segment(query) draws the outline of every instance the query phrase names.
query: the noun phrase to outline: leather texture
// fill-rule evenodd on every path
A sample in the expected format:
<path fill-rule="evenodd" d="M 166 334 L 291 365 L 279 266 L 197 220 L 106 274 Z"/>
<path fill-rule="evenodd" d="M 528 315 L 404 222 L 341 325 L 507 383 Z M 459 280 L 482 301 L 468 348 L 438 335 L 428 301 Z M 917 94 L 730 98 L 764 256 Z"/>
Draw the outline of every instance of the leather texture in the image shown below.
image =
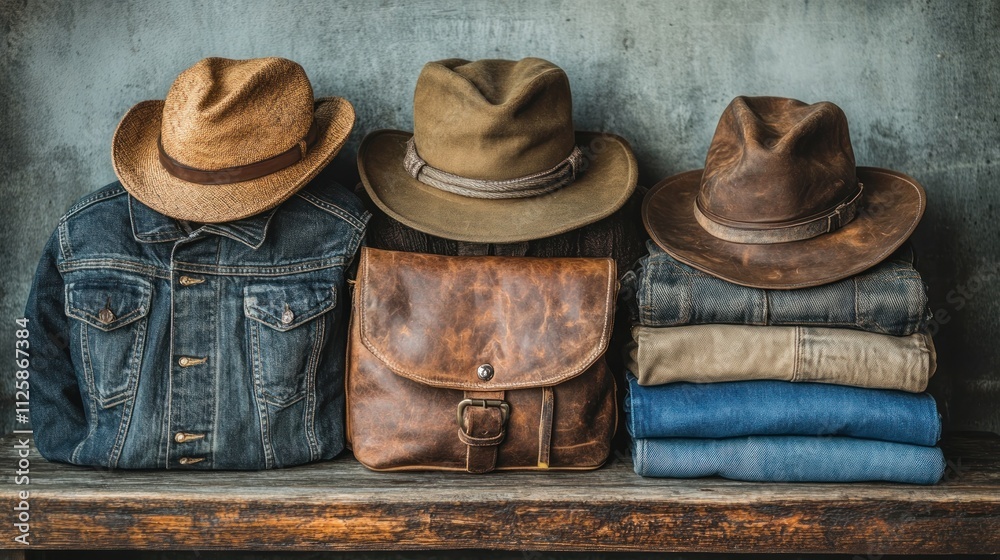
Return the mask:
<path fill-rule="evenodd" d="M 514 469 L 586 469 L 599 467 L 606 460 L 617 422 L 615 383 L 604 358 L 611 337 L 616 293 L 616 268 L 612 259 L 495 257 L 451 257 L 364 248 L 360 259 L 348 345 L 347 399 L 348 439 L 359 462 L 374 470 L 452 470 L 478 473 Z M 494 374 L 480 377 L 480 366 L 489 363 Z"/>
<path fill-rule="evenodd" d="M 697 205 L 714 221 L 730 226 L 748 229 L 775 229 L 800 224 L 824 215 L 857 193 L 858 183 L 846 116 L 838 106 L 829 102 L 808 104 L 792 99 L 772 97 L 737 97 L 723 113 L 708 152 Z"/>
<path fill-rule="evenodd" d="M 845 113 L 828 101 L 809 105 L 792 99 L 769 97 L 736 97 L 723 113 L 708 151 L 704 169 L 686 172 L 663 179 L 645 195 L 642 212 L 644 225 L 656 244 L 678 261 L 732 283 L 763 289 L 798 289 L 834 282 L 860 273 L 884 260 L 911 235 L 925 211 L 926 197 L 923 187 L 909 176 L 891 170 L 856 166 Z"/>

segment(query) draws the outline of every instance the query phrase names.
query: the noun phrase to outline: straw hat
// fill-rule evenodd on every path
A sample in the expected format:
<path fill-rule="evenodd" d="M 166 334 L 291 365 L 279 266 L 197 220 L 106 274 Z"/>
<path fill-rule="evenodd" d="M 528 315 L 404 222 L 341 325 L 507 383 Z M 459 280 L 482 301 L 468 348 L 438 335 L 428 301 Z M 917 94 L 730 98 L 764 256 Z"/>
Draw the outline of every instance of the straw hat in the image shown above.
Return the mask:
<path fill-rule="evenodd" d="M 281 57 L 244 60 L 205 58 L 180 74 L 169 90 L 166 99 L 141 102 L 126 113 L 115 132 L 111 149 L 114 169 L 125 189 L 143 204 L 172 218 L 213 223 L 242 219 L 277 206 L 310 181 L 331 161 L 346 141 L 356 116 L 350 102 L 335 96 L 314 101 L 312 87 L 301 65 Z"/>
<path fill-rule="evenodd" d="M 414 133 L 386 129 L 368 134 L 359 148 L 358 161 L 361 180 L 374 203 L 389 216 L 410 227 L 435 236 L 464 242 L 505 243 L 544 238 L 581 227 L 609 216 L 624 204 L 636 186 L 637 165 L 628 142 L 612 134 L 574 131 L 569 81 L 564 71 L 550 62 L 533 57 L 519 61 L 450 59 L 426 64 L 417 81 L 414 97 Z"/>
<path fill-rule="evenodd" d="M 829 101 L 809 105 L 793 99 L 769 97 L 736 97 L 724 111 L 710 145 L 704 169 L 686 172 L 664 179 L 646 194 L 642 210 L 644 225 L 654 241 L 675 259 L 725 280 L 750 287 L 781 289 L 803 288 L 833 282 L 859 273 L 883 261 L 913 233 L 926 207 L 924 188 L 913 179 L 896 171 L 856 166 L 845 113 Z"/>

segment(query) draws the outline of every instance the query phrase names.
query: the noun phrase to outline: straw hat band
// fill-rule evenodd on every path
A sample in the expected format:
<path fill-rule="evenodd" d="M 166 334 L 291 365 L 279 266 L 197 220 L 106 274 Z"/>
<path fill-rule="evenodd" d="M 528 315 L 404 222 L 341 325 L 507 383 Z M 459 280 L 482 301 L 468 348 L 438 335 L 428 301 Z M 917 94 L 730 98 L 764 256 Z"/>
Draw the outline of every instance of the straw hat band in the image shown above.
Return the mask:
<path fill-rule="evenodd" d="M 583 170 L 584 153 L 575 145 L 569 155 L 553 167 L 537 173 L 505 180 L 489 180 L 475 179 L 452 174 L 429 165 L 418 153 L 412 136 L 407 143 L 403 163 L 405 169 L 412 177 L 425 184 L 443 191 L 472 198 L 485 199 L 509 199 L 533 197 L 553 192 L 572 183 Z"/>
<path fill-rule="evenodd" d="M 695 197 L 694 216 L 698 223 L 712 236 L 730 242 L 748 244 L 770 244 L 804 240 L 835 231 L 854 220 L 865 186 L 858 181 L 858 189 L 845 200 L 829 211 L 817 216 L 787 224 L 737 222 L 716 216 L 702 208 L 700 197 Z"/>
<path fill-rule="evenodd" d="M 158 137 L 157 146 L 160 163 L 169 174 L 184 181 L 206 185 L 216 185 L 236 183 L 260 178 L 289 167 L 304 159 L 309 149 L 316 141 L 319 136 L 317 124 L 314 120 L 305 136 L 289 149 L 279 154 L 254 163 L 214 170 L 207 170 L 190 167 L 179 162 L 166 153 L 162 144 L 162 138 Z"/>

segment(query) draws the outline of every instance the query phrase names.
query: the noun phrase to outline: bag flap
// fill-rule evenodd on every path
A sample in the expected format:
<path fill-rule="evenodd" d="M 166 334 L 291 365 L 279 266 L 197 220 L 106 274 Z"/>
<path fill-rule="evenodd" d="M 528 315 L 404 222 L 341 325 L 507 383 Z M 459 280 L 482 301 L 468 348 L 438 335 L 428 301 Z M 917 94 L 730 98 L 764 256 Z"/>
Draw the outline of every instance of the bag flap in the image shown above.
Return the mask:
<path fill-rule="evenodd" d="M 611 334 L 617 285 L 613 259 L 500 257 L 451 257 L 363 248 L 354 303 L 363 345 L 396 374 L 427 385 L 458 390 L 494 391 L 556 385 L 585 371 L 606 351 Z M 477 372 L 484 363 L 492 366 L 492 376 L 482 380 Z"/>

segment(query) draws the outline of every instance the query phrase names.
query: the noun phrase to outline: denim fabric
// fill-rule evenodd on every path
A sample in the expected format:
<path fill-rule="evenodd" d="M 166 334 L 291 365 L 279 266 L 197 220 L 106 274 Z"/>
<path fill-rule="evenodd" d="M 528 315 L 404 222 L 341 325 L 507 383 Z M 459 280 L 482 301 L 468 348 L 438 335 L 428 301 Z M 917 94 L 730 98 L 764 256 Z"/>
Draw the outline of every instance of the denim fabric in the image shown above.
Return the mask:
<path fill-rule="evenodd" d="M 891 335 L 909 335 L 925 329 L 929 316 L 925 285 L 912 263 L 912 251 L 906 246 L 877 266 L 859 275 L 826 285 L 796 290 L 765 290 L 732 284 L 678 262 L 651 241 L 646 243 L 650 255 L 641 258 L 634 269 L 625 274 L 622 280 L 622 305 L 630 307 L 633 321 L 644 326 L 659 327 L 701 324 L 788 325 L 844 327 Z"/>
<path fill-rule="evenodd" d="M 774 436 L 751 436 L 722 439 L 666 438 L 633 440 L 634 471 L 641 476 L 655 477 L 688 478 L 715 476 L 738 480 L 769 482 L 846 482 L 879 481 L 934 485 L 942 476 L 946 465 L 942 451 L 938 448 L 890 442 L 842 437 Z"/>
<path fill-rule="evenodd" d="M 80 200 L 66 213 L 47 244 L 36 273 L 26 309 L 33 355 L 31 414 L 38 450 L 49 460 L 113 468 L 258 469 L 282 467 L 335 456 L 343 449 L 344 318 L 347 310 L 343 276 L 362 239 L 368 215 L 354 195 L 340 187 L 315 181 L 277 208 L 246 219 L 222 224 L 195 225 L 175 221 L 135 201 L 117 182 Z"/>
<path fill-rule="evenodd" d="M 693 325 L 677 327 L 632 327 L 633 341 L 627 345 L 626 368 L 635 374 L 641 385 L 655 385 L 683 381 L 702 383 L 762 379 L 804 381 L 923 393 L 936 368 L 936 356 L 931 337 L 923 333 L 900 337 L 840 328 L 722 325 Z"/>
<path fill-rule="evenodd" d="M 648 387 L 639 385 L 635 377 L 629 373 L 625 409 L 628 430 L 634 438 L 668 438 L 672 437 L 721 438 L 755 435 L 835 435 L 931 446 L 940 438 L 941 422 L 934 398 L 930 394 L 859 388 L 828 384 L 775 381 L 747 381 L 699 384 L 682 382 Z"/>

